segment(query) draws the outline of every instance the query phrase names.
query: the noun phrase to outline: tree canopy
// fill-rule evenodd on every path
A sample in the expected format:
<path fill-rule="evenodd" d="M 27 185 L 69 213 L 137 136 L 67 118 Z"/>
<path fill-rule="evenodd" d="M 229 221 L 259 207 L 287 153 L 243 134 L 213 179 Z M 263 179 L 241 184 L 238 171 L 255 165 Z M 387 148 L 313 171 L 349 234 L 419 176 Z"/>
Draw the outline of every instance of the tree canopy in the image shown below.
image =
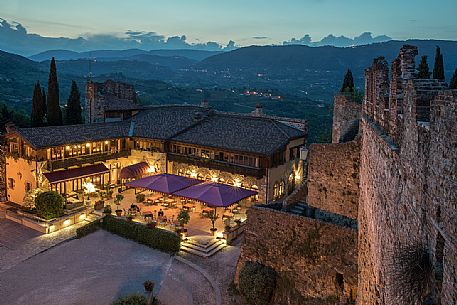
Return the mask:
<path fill-rule="evenodd" d="M 440 51 L 440 47 L 438 46 L 436 47 L 435 60 L 433 72 L 433 79 L 435 79 L 444 80 L 445 78 L 444 71 L 443 56 Z"/>
<path fill-rule="evenodd" d="M 353 93 L 355 88 L 354 86 L 354 82 L 352 72 L 350 69 L 348 69 L 344 77 L 343 86 L 342 84 L 341 91 L 343 93 Z"/>
<path fill-rule="evenodd" d="M 82 110 L 80 102 L 80 93 L 76 83 L 73 79 L 72 83 L 71 92 L 69 97 L 67 101 L 66 110 L 66 124 L 69 125 L 77 124 L 81 124 L 83 123 L 82 116 Z"/>
<path fill-rule="evenodd" d="M 457 69 L 455 70 L 450 82 L 449 87 L 451 89 L 457 89 Z"/>
<path fill-rule="evenodd" d="M 32 127 L 37 127 L 44 126 L 45 124 L 44 120 L 45 116 L 45 109 L 43 109 L 43 102 L 42 89 L 40 84 L 38 80 L 35 85 L 33 94 L 32 103 L 31 124 Z"/>
<path fill-rule="evenodd" d="M 56 65 L 54 56 L 51 61 L 50 68 L 48 83 L 47 106 L 47 119 L 48 125 L 53 126 L 62 125 L 62 112 L 60 107 L 59 96 L 59 85 L 57 79 Z"/>
<path fill-rule="evenodd" d="M 427 61 L 427 55 L 426 57 L 425 55 L 421 57 L 421 59 L 420 63 L 418 67 L 418 71 L 417 78 L 422 79 L 429 79 L 431 74 L 429 71 L 429 67 Z"/>

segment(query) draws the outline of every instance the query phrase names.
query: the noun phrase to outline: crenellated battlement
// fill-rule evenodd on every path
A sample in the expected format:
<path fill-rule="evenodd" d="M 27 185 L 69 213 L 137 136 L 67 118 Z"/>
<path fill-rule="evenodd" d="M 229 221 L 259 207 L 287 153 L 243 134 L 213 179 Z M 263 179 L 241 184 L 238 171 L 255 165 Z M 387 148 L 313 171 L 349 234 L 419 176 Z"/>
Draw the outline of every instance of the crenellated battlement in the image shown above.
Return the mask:
<path fill-rule="evenodd" d="M 417 47 L 410 45 L 404 45 L 401 49 L 398 56 L 391 64 L 389 73 L 388 62 L 382 57 L 375 58 L 371 66 L 365 70 L 365 97 L 362 108 L 364 115 L 369 117 L 371 121 L 375 123 L 400 147 L 402 138 L 405 131 L 406 126 L 411 126 L 411 123 L 426 122 L 430 121 L 431 106 L 435 97 L 441 92 L 448 88 L 447 84 L 443 81 L 435 79 L 418 79 L 416 76 L 415 58 L 418 53 Z M 411 118 L 412 122 L 405 122 L 406 118 Z"/>

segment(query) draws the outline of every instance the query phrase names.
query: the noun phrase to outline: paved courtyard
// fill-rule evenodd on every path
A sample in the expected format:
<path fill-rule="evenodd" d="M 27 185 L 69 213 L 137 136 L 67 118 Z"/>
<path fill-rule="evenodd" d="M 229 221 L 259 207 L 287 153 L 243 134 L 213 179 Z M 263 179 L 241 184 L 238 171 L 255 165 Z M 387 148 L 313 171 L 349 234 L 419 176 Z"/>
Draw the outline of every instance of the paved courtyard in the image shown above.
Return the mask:
<path fill-rule="evenodd" d="M 120 296 L 134 292 L 142 293 L 143 289 L 142 283 L 146 280 L 153 280 L 156 284 L 155 291 L 161 301 L 166 305 L 215 304 L 215 295 L 210 282 L 201 273 L 182 262 L 167 254 L 147 247 L 104 231 L 100 230 L 84 238 L 71 240 L 32 257 L 0 273 L 0 299 L 2 304 L 17 305 L 22 304 L 35 305 L 42 304 L 57 305 L 96 304 L 108 304 Z"/>

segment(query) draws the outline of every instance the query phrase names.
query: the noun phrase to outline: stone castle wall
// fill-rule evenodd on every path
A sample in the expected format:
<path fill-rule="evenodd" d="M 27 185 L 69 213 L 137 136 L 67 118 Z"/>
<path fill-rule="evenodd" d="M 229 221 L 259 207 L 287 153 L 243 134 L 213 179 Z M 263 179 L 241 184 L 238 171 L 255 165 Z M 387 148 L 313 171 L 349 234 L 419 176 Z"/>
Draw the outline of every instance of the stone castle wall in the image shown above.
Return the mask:
<path fill-rule="evenodd" d="M 337 143 L 349 141 L 353 139 L 358 132 L 359 127 L 359 123 L 361 116 L 361 111 L 362 105 L 353 101 L 350 97 L 346 95 L 339 94 L 334 97 L 333 127 L 332 125 L 332 143 Z"/>
<path fill-rule="evenodd" d="M 293 305 L 310 304 L 335 304 L 343 290 L 346 297 L 352 294 L 354 298 L 357 281 L 357 230 L 340 226 L 314 219 L 274 210 L 270 208 L 254 206 L 249 209 L 245 231 L 245 239 L 241 247 L 241 253 L 234 282 L 238 282 L 237 274 L 244 264 L 248 261 L 258 262 L 274 269 L 278 275 L 277 286 L 272 304 L 278 305 L 285 304 Z M 344 282 L 341 288 L 336 282 L 337 273 Z"/>
<path fill-rule="evenodd" d="M 456 271 L 457 266 L 456 251 L 456 200 L 457 192 L 455 186 L 457 167 L 457 154 L 455 148 L 457 141 L 456 123 L 457 115 L 456 107 L 457 103 L 456 92 L 445 91 L 445 84 L 437 80 L 414 80 L 414 57 L 418 53 L 415 47 L 405 45 L 392 65 L 390 88 L 385 86 L 388 81 L 387 64 L 382 58 L 375 59 L 373 66 L 366 71 L 366 95 L 363 109 L 360 178 L 358 260 L 359 266 L 358 304 L 422 304 L 426 301 L 433 300 L 431 304 L 456 305 L 457 294 Z M 426 283 L 415 292 L 410 283 Z M 408 266 L 419 266 L 419 269 L 407 270 Z M 421 258 L 411 253 L 424 253 Z"/>
<path fill-rule="evenodd" d="M 356 140 L 341 144 L 312 144 L 309 149 L 308 170 L 307 195 L 306 202 L 310 205 L 325 210 L 355 219 L 357 218 L 359 190 L 360 140 Z"/>

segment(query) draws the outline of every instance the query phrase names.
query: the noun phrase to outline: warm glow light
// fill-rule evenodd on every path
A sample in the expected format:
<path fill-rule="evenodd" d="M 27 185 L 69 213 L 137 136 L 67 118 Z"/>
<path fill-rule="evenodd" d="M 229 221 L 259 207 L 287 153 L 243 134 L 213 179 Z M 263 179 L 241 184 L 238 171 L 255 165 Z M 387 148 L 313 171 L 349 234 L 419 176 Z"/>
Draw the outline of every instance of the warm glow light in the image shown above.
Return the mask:
<path fill-rule="evenodd" d="M 191 178 L 196 178 L 197 176 L 197 174 L 195 170 L 191 172 L 190 175 Z"/>
<path fill-rule="evenodd" d="M 235 179 L 234 182 L 234 186 L 237 187 L 241 187 L 241 181 L 239 179 Z"/>
<path fill-rule="evenodd" d="M 66 146 L 66 150 L 70 150 L 70 146 Z"/>
<path fill-rule="evenodd" d="M 156 171 L 156 170 L 155 166 L 151 165 L 148 169 L 147 172 L 150 173 L 155 173 Z"/>
<path fill-rule="evenodd" d="M 94 193 L 96 190 L 94 184 L 90 182 L 84 182 L 83 185 L 85 189 L 85 192 L 88 193 Z"/>
<path fill-rule="evenodd" d="M 71 224 L 71 221 L 72 220 L 68 219 L 63 222 L 63 226 L 67 226 Z"/>
<path fill-rule="evenodd" d="M 86 216 L 86 214 L 84 213 L 80 215 L 79 218 L 80 219 L 84 219 Z"/>
<path fill-rule="evenodd" d="M 213 176 L 211 179 L 211 181 L 216 182 L 218 181 L 218 177 L 217 176 Z"/>
<path fill-rule="evenodd" d="M 90 143 L 86 143 L 86 147 L 90 147 L 91 144 Z"/>
<path fill-rule="evenodd" d="M 109 144 L 109 141 L 105 141 L 105 144 Z"/>

